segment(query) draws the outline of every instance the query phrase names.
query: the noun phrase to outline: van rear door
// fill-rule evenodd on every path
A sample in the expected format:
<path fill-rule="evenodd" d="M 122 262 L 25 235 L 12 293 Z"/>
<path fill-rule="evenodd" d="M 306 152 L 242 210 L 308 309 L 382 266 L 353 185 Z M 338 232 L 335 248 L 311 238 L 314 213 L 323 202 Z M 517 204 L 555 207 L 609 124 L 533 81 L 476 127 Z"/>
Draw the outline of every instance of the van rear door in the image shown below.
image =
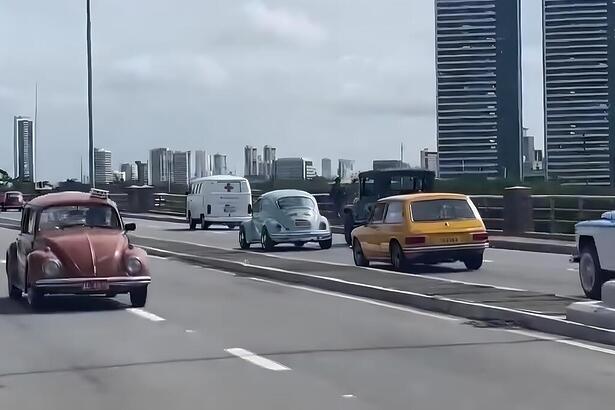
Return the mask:
<path fill-rule="evenodd" d="M 243 217 L 248 216 L 248 209 L 251 202 L 251 193 L 247 181 L 229 180 L 231 181 L 217 181 L 209 185 L 210 194 L 208 204 L 207 215 L 213 217 Z"/>

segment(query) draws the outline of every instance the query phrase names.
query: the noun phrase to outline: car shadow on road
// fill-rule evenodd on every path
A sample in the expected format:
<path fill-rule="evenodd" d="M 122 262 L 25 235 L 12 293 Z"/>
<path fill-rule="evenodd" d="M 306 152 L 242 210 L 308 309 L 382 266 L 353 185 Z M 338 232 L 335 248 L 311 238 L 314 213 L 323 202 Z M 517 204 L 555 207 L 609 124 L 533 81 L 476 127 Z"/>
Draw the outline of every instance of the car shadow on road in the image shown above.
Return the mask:
<path fill-rule="evenodd" d="M 85 312 L 109 311 L 126 309 L 130 306 L 116 299 L 110 298 L 91 296 L 46 296 L 40 309 L 34 310 L 29 306 L 25 297 L 18 301 L 6 297 L 0 299 L 0 316 L 5 315 L 36 314 L 43 314 L 67 312 L 74 312 L 76 313 Z"/>
<path fill-rule="evenodd" d="M 376 267 L 393 272 L 402 273 L 422 275 L 426 276 L 433 275 L 453 274 L 458 273 L 467 272 L 467 269 L 463 268 L 457 268 L 449 266 L 435 265 L 415 264 L 403 269 L 402 271 L 395 271 L 391 265 L 373 265 Z"/>

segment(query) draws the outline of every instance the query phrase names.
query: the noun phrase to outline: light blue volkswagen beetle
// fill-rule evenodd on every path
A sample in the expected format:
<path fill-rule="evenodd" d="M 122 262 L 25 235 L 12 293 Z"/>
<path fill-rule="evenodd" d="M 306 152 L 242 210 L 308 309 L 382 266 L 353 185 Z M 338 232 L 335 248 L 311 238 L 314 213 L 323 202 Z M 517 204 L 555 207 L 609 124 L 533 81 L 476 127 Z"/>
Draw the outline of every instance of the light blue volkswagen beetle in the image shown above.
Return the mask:
<path fill-rule="evenodd" d="M 332 245 L 332 236 L 330 226 L 327 218 L 321 216 L 315 199 L 312 194 L 299 190 L 278 190 L 264 194 L 253 204 L 251 220 L 243 223 L 240 228 L 239 237 L 239 244 L 242 249 L 248 249 L 252 244 L 260 243 L 263 249 L 269 251 L 276 245 L 282 243 L 292 243 L 299 248 L 309 242 L 318 242 L 322 249 L 329 249 Z"/>

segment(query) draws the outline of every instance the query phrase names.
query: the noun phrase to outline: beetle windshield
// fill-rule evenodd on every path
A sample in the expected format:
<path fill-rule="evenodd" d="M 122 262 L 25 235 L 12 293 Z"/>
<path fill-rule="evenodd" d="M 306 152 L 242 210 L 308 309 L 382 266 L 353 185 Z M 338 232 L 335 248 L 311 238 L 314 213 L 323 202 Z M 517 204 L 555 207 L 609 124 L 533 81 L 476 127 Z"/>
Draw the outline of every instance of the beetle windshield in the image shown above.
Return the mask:
<path fill-rule="evenodd" d="M 312 199 L 307 197 L 302 197 L 296 196 L 298 197 L 288 197 L 282 198 L 277 201 L 277 204 L 280 209 L 301 208 L 305 208 L 314 209 L 316 205 Z"/>
<path fill-rule="evenodd" d="M 70 227 L 81 226 L 114 229 L 121 230 L 121 225 L 117 213 L 112 207 L 104 205 L 93 205 L 89 206 L 62 206 L 50 207 L 43 210 L 40 215 L 38 231 L 64 229 Z"/>
<path fill-rule="evenodd" d="M 440 221 L 444 220 L 467 219 L 475 219 L 476 217 L 467 200 L 459 199 L 439 199 L 437 200 L 428 200 L 415 202 L 411 204 L 412 219 L 416 222 Z"/>

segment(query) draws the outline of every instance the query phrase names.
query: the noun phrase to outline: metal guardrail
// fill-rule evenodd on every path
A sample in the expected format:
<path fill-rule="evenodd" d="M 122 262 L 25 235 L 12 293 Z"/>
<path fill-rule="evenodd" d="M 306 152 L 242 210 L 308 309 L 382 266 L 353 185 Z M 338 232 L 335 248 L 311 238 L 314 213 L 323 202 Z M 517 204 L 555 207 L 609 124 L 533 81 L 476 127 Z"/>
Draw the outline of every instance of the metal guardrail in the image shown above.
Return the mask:
<path fill-rule="evenodd" d="M 599 219 L 603 212 L 615 209 L 615 196 L 600 196 L 552 195 L 532 195 L 533 215 L 535 232 L 559 234 L 574 234 L 574 226 L 577 222 L 590 219 Z M 471 197 L 489 229 L 501 231 L 503 223 L 503 195 L 476 195 Z"/>
<path fill-rule="evenodd" d="M 574 234 L 574 225 L 579 221 L 599 218 L 604 211 L 615 210 L 615 196 L 586 196 L 564 195 L 532 195 L 532 201 L 535 232 L 551 234 Z M 500 231 L 503 227 L 504 215 L 503 195 L 474 195 L 470 196 L 478 209 L 489 230 Z M 155 193 L 154 198 L 154 206 L 152 212 L 174 215 L 185 215 L 186 203 L 186 195 L 177 194 Z M 327 206 L 321 206 L 323 215 L 330 219 L 331 223 L 335 224 L 340 222 L 336 213 Z M 112 199 L 117 202 L 121 210 L 127 205 L 127 194 L 111 194 Z"/>

